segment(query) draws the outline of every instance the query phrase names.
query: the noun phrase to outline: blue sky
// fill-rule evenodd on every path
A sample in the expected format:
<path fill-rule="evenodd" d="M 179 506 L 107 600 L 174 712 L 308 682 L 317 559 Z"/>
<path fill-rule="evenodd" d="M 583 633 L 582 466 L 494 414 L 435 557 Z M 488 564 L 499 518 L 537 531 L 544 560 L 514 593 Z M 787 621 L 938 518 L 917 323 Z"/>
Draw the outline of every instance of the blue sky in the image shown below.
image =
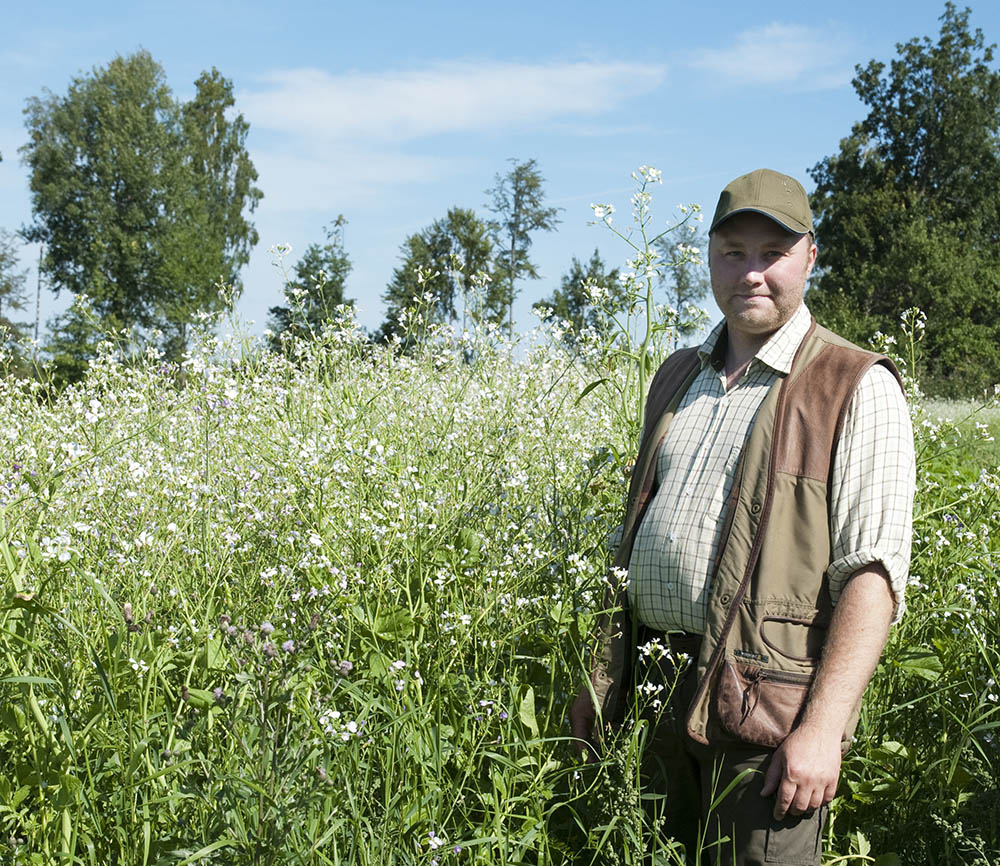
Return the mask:
<path fill-rule="evenodd" d="M 199 72 L 215 66 L 236 85 L 237 107 L 252 125 L 248 143 L 265 196 L 253 219 L 262 238 L 243 274 L 245 290 L 238 309 L 262 331 L 269 307 L 281 302 L 282 281 L 267 248 L 284 241 L 293 245 L 290 264 L 339 212 L 347 216 L 346 249 L 354 264 L 346 292 L 358 302 L 361 322 L 374 330 L 384 318 L 381 297 L 404 239 L 457 205 L 485 213 L 486 191 L 511 158 L 538 160 L 550 203 L 564 209 L 557 232 L 536 235 L 533 254 L 542 279 L 522 283 L 516 311 L 521 326 L 531 325 L 530 304 L 551 293 L 574 256 L 585 260 L 597 246 L 608 265 L 621 265 L 627 250 L 599 226 L 590 226 L 590 202 L 612 202 L 627 220 L 633 170 L 645 163 L 663 170 L 663 185 L 654 190 L 654 215 L 665 221 L 679 202 L 698 202 L 710 210 L 726 181 L 762 165 L 792 173 L 811 189 L 807 171 L 829 154 L 865 111 L 850 85 L 855 64 L 895 56 L 895 44 L 917 36 L 937 37 L 944 2 L 847 0 L 819 8 L 770 2 L 637 2 L 623 6 L 586 2 L 344 2 L 274 4 L 176 0 L 170 3 L 34 3 L 5 8 L 0 64 L 0 226 L 14 230 L 31 220 L 28 177 L 16 150 L 25 142 L 22 112 L 25 100 L 48 89 L 63 95 L 72 77 L 143 47 L 162 65 L 177 98 L 189 98 Z M 971 19 L 991 43 L 1000 39 L 1000 3 L 974 5 Z M 66 301 L 43 293 L 42 322 Z M 38 249 L 25 248 L 21 263 L 31 266 Z"/>

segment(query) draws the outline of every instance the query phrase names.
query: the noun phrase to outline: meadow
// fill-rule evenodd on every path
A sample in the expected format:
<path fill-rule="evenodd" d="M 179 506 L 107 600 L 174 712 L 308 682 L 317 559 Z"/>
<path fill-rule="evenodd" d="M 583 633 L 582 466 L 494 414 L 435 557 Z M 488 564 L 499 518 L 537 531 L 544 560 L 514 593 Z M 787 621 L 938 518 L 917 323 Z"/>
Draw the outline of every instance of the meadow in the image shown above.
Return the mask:
<path fill-rule="evenodd" d="M 436 333 L 408 355 L 371 347 L 347 316 L 285 356 L 206 334 L 180 373 L 154 357 L 124 362 L 110 348 L 82 383 L 46 400 L 33 384 L 3 379 L 2 557 L 6 574 L 2 620 L 0 858 L 10 863 L 355 863 L 362 864 L 637 863 L 652 829 L 644 825 L 635 774 L 644 728 L 629 727 L 598 767 L 577 765 L 567 739 L 566 710 L 586 667 L 584 655 L 601 597 L 609 531 L 616 525 L 630 448 L 614 405 L 592 389 L 596 358 L 569 351 L 552 329 L 537 331 L 532 344 L 514 345 L 496 332 Z M 909 608 L 869 689 L 858 745 L 847 762 L 830 832 L 838 862 L 987 864 L 997 858 L 998 598 L 995 572 L 998 475 L 968 457 L 996 459 L 997 412 L 989 408 L 965 421 L 969 404 L 943 406 L 956 421 L 943 421 L 919 400 L 913 404 L 921 468 Z M 678 861 L 664 842 L 661 862 Z"/>
<path fill-rule="evenodd" d="M 425 329 L 407 348 L 372 346 L 345 309 L 321 333 L 271 352 L 208 321 L 179 368 L 150 351 L 138 359 L 107 344 L 83 381 L 56 394 L 25 380 L 0 379 L 0 561 L 5 572 L 0 624 L 0 862 L 19 864 L 421 864 L 639 864 L 648 845 L 661 865 L 685 861 L 645 820 L 636 770 L 647 730 L 634 720 L 610 743 L 600 764 L 579 765 L 568 739 L 567 708 L 582 682 L 634 441 L 634 407 L 646 374 L 629 353 L 567 342 L 563 328 L 550 324 L 515 342 L 490 327 Z M 993 394 L 978 404 L 928 402 L 909 377 L 919 464 L 913 563 L 907 610 L 874 677 L 831 814 L 827 863 L 987 865 L 1000 860 L 1000 687 L 1000 606 L 997 573 L 1000 414 Z M 908 375 L 917 369 L 918 320 L 910 314 L 898 339 Z"/>

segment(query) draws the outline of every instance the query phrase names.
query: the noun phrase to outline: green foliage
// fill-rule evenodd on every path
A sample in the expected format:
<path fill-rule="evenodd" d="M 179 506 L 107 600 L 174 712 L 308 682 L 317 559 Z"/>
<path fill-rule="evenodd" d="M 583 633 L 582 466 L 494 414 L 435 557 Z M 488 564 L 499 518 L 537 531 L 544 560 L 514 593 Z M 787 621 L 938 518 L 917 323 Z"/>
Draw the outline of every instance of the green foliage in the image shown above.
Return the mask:
<path fill-rule="evenodd" d="M 239 290 L 238 274 L 258 236 L 243 212 L 253 211 L 263 194 L 253 184 L 258 177 L 244 146 L 248 127 L 240 114 L 231 118 L 232 84 L 213 70 L 198 77 L 194 100 L 181 106 L 172 96 L 161 67 L 143 50 L 72 80 L 65 97 L 50 93 L 29 99 L 25 110 L 29 141 L 20 151 L 30 170 L 34 220 L 27 237 L 45 244 L 43 267 L 54 291 L 88 296 L 104 330 L 144 334 L 176 358 L 186 346 L 187 327 L 197 312 L 219 310 L 218 286 L 221 280 Z M 93 356 L 93 346 L 71 343 L 79 324 L 64 317 L 60 339 L 77 363 Z"/>
<path fill-rule="evenodd" d="M 676 311 L 682 311 L 687 307 L 695 307 L 703 301 L 711 290 L 711 282 L 706 263 L 707 257 L 708 239 L 695 223 L 688 223 L 679 236 L 672 234 L 658 238 L 653 245 L 664 265 L 660 278 L 659 289 L 666 291 L 669 305 Z M 677 322 L 678 332 L 683 336 L 689 336 L 698 330 L 692 322 Z"/>
<path fill-rule="evenodd" d="M 843 856 L 873 856 L 876 863 L 920 863 L 988 866 L 1000 859 L 1000 797 L 1000 755 L 995 734 L 1000 725 L 1000 601 L 994 576 L 1000 550 L 993 531 L 1000 516 L 1000 478 L 997 474 L 995 435 L 1000 432 L 1000 406 L 996 396 L 982 402 L 949 403 L 947 418 L 937 413 L 943 405 L 925 402 L 915 380 L 907 376 L 914 424 L 917 470 L 913 549 L 905 617 L 892 631 L 887 649 L 866 694 L 856 746 L 845 760 L 838 797 L 832 806 L 831 846 Z M 885 334 L 878 347 L 890 353 L 897 344 L 904 350 L 895 360 L 903 371 L 917 368 L 923 335 L 932 329 L 919 311 L 904 312 L 901 340 Z"/>
<path fill-rule="evenodd" d="M 630 442 L 637 442 L 642 426 L 648 382 L 659 365 L 677 345 L 678 335 L 694 333 L 706 324 L 707 314 L 687 303 L 680 309 L 658 302 L 655 293 L 656 288 L 674 282 L 668 275 L 672 269 L 688 267 L 694 263 L 694 255 L 685 239 L 695 235 L 702 216 L 699 205 L 680 206 L 681 218 L 676 224 L 665 220 L 658 229 L 652 213 L 652 187 L 662 183 L 662 171 L 644 164 L 631 176 L 638 187 L 632 198 L 632 225 L 620 229 L 614 223 L 615 206 L 609 203 L 591 205 L 596 220 L 627 245 L 631 252 L 620 278 L 620 291 L 594 294 L 605 323 L 602 332 L 607 335 L 596 348 L 600 364 L 600 377 L 589 384 L 581 397 L 595 391 L 613 406 Z M 677 232 L 684 240 L 676 240 Z"/>
<path fill-rule="evenodd" d="M 99 344 L 107 337 L 101 323 L 91 306 L 87 296 L 78 296 L 68 310 L 57 316 L 51 324 L 51 335 L 45 347 L 51 361 L 47 371 L 49 380 L 58 389 L 83 378 L 89 365 L 96 358 Z"/>
<path fill-rule="evenodd" d="M 634 446 L 613 404 L 580 393 L 600 370 L 625 378 L 626 357 L 569 352 L 559 340 L 516 346 L 483 327 L 459 338 L 432 326 L 407 355 L 370 343 L 349 321 L 276 354 L 219 336 L 214 321 L 188 363 L 186 388 L 159 359 L 122 362 L 102 353 L 79 382 L 46 401 L 34 383 L 0 379 L 0 415 L 9 434 L 0 508 L 0 762 L 0 859 L 13 864 L 52 863 L 377 864 L 381 866 L 530 864 L 637 864 L 654 843 L 661 863 L 680 864 L 679 851 L 648 822 L 637 777 L 648 728 L 637 713 L 596 764 L 579 766 L 569 745 L 565 714 L 586 670 L 585 654 L 603 593 L 607 533 L 619 520 L 626 479 L 615 455 Z M 842 862 L 984 865 L 996 862 L 1000 797 L 1000 603 L 997 580 L 1000 477 L 968 456 L 1000 430 L 996 402 L 952 424 L 915 405 L 919 482 L 909 606 L 867 694 L 857 741 L 846 763 L 827 847 Z M 916 327 L 900 344 L 920 346 Z"/>
<path fill-rule="evenodd" d="M 340 305 L 354 302 L 344 298 L 345 283 L 352 265 L 344 249 L 344 227 L 348 220 L 340 214 L 325 230 L 327 243 L 309 245 L 295 266 L 295 279 L 287 280 L 284 292 L 287 305 L 271 307 L 271 345 L 276 349 L 290 336 L 305 337 L 319 335 L 324 323 L 333 319 Z"/>
<path fill-rule="evenodd" d="M 559 221 L 557 215 L 560 208 L 545 206 L 544 179 L 538 170 L 534 158 L 522 163 L 511 157 L 512 167 L 507 174 L 495 176 L 494 186 L 485 193 L 491 197 L 487 207 L 496 217 L 489 222 L 489 229 L 497 250 L 495 280 L 502 291 L 500 302 L 508 311 L 508 332 L 513 335 L 513 303 L 516 296 L 516 282 L 523 278 L 538 278 L 537 268 L 528 256 L 532 241 L 531 234 L 539 230 L 553 231 Z"/>
<path fill-rule="evenodd" d="M 993 67 L 993 46 L 986 46 L 981 30 L 969 30 L 969 12 L 947 3 L 937 44 L 925 37 L 897 45 L 898 56 L 888 67 L 874 60 L 858 69 L 853 85 L 870 112 L 841 143 L 839 152 L 815 165 L 811 173 L 818 186 L 813 201 L 819 247 L 818 270 L 806 299 L 819 319 L 847 337 L 864 343 L 876 330 L 889 330 L 901 310 L 914 305 L 933 312 L 926 340 L 924 386 L 933 392 L 977 392 L 1000 379 L 1000 324 L 994 312 L 1000 272 L 995 250 L 1000 230 L 1000 148 L 1000 74 Z"/>
<path fill-rule="evenodd" d="M 479 334 L 471 364 L 461 345 L 434 333 L 409 356 L 375 346 L 349 323 L 288 353 L 240 352 L 240 342 L 207 336 L 187 365 L 187 387 L 178 390 L 170 365 L 99 356 L 83 380 L 50 401 L 39 401 L 34 387 L 0 379 L 0 414 L 17 434 L 0 500 L 0 564 L 8 589 L 0 601 L 0 761 L 0 860 L 138 864 L 162 862 L 400 864 L 568 862 L 574 762 L 562 736 L 563 713 L 579 671 L 580 611 L 597 603 L 603 536 L 622 476 L 593 441 L 615 436 L 600 406 L 571 404 L 582 377 L 578 358 L 550 345 L 527 352 Z M 560 820 L 565 835 L 545 831 Z"/>
<path fill-rule="evenodd" d="M 378 333 L 379 341 L 401 336 L 407 331 L 406 312 L 420 306 L 427 323 L 450 323 L 461 317 L 464 324 L 497 319 L 504 312 L 491 283 L 491 273 L 494 269 L 493 250 L 487 227 L 472 210 L 455 207 L 449 210 L 447 216 L 405 239 L 400 251 L 401 265 L 396 268 L 383 296 L 387 307 L 386 318 Z"/>
<path fill-rule="evenodd" d="M 569 273 L 562 276 L 560 287 L 555 290 L 550 298 L 543 299 L 537 306 L 545 311 L 545 318 L 555 317 L 570 326 L 564 337 L 569 344 L 575 344 L 584 328 L 592 328 L 606 338 L 608 322 L 599 304 L 595 304 L 594 289 L 601 296 L 608 294 L 608 303 L 619 308 L 624 302 L 624 295 L 619 282 L 617 269 L 607 270 L 596 248 L 585 267 L 574 255 Z"/>
<path fill-rule="evenodd" d="M 264 193 L 254 185 L 258 176 L 245 145 L 249 126 L 241 114 L 234 114 L 233 84 L 214 68 L 209 72 L 203 72 L 195 82 L 196 92 L 192 99 L 180 106 L 184 168 L 178 179 L 178 213 L 164 244 L 163 263 L 171 290 L 158 306 L 158 317 L 167 335 L 167 356 L 177 358 L 186 347 L 188 323 L 199 313 L 221 311 L 241 287 L 239 274 L 258 240 L 258 233 L 246 214 L 255 210 Z M 217 291 L 220 284 L 227 287 L 226 293 Z"/>
<path fill-rule="evenodd" d="M 0 229 L 0 343 L 19 339 L 24 336 L 24 324 L 13 320 L 12 316 L 17 312 L 23 311 L 26 305 L 26 291 L 25 287 L 26 273 L 19 265 L 19 242 L 14 234 L 4 229 Z"/>

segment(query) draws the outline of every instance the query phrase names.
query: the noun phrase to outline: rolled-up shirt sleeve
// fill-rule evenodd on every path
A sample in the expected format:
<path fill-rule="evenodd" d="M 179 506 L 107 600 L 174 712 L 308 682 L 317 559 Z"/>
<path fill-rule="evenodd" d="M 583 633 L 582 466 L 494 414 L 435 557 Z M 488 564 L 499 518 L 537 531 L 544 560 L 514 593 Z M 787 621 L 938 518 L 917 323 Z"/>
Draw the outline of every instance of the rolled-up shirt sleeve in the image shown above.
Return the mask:
<path fill-rule="evenodd" d="M 831 564 L 828 570 L 829 586 L 834 604 L 851 575 L 869 565 L 880 561 L 888 574 L 895 601 L 893 623 L 901 619 L 905 606 L 905 592 L 910 562 L 915 466 L 912 426 L 907 405 L 899 384 L 891 372 L 880 363 L 868 370 L 857 389 L 847 414 L 836 451 L 830 479 Z"/>

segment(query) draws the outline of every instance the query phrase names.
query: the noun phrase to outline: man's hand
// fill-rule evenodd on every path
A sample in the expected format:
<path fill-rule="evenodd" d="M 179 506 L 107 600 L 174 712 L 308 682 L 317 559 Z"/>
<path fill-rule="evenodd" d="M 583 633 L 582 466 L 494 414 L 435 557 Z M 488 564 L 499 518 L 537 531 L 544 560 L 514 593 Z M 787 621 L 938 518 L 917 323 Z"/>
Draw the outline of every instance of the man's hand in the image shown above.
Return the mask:
<path fill-rule="evenodd" d="M 788 814 L 796 816 L 830 802 L 835 795 L 841 760 L 841 741 L 850 712 L 858 703 L 875 668 L 885 643 L 893 608 L 893 599 L 887 574 L 881 563 L 874 563 L 855 572 L 847 583 L 834 610 L 816 676 L 800 724 L 773 753 L 760 796 L 775 794 L 774 818 L 781 821 Z"/>
<path fill-rule="evenodd" d="M 570 719 L 571 731 L 574 738 L 573 745 L 580 757 L 585 762 L 591 760 L 598 760 L 599 756 L 594 737 L 594 729 L 596 722 L 596 715 L 590 689 L 584 686 L 571 706 L 570 711 Z"/>
<path fill-rule="evenodd" d="M 840 737 L 822 733 L 809 728 L 799 727 L 790 734 L 778 748 L 772 757 L 766 773 L 761 796 L 775 795 L 774 820 L 783 820 L 787 815 L 796 816 L 809 812 L 829 803 L 835 797 L 841 762 Z"/>

